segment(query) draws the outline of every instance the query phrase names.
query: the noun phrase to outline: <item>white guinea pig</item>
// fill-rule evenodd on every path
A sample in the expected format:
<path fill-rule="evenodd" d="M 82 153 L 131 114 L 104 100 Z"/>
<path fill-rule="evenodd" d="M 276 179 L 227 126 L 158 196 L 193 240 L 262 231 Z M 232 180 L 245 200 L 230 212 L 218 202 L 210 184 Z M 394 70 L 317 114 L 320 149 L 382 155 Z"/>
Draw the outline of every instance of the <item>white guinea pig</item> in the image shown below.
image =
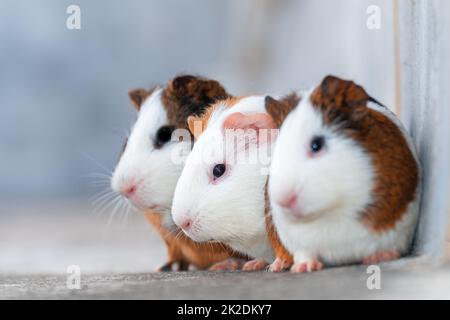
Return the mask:
<path fill-rule="evenodd" d="M 167 216 L 167 222 L 171 225 L 170 210 L 175 186 L 183 167 L 183 161 L 174 161 L 174 147 L 190 152 L 192 142 L 189 138 L 182 141 L 173 141 L 172 132 L 177 129 L 187 129 L 187 117 L 194 114 L 200 115 L 207 106 L 217 100 L 229 96 L 219 82 L 189 75 L 183 75 L 172 79 L 165 88 L 156 88 L 149 90 L 142 89 L 132 90 L 129 94 L 134 106 L 138 111 L 138 118 L 133 127 L 125 145 L 123 152 L 111 178 L 111 185 L 113 190 L 128 198 L 138 207 L 144 210 L 155 210 Z"/>
<path fill-rule="evenodd" d="M 267 171 L 270 161 L 271 136 L 266 130 L 274 127 L 271 117 L 265 112 L 265 96 L 250 96 L 242 98 L 235 98 L 221 101 L 211 107 L 201 119 L 189 118 L 190 128 L 195 127 L 195 122 L 205 125 L 203 130 L 186 161 L 185 166 L 175 189 L 172 211 L 173 220 L 190 237 L 196 241 L 221 241 L 235 250 L 256 259 L 245 266 L 243 270 L 253 270 L 261 268 L 273 260 L 274 255 L 267 236 L 265 222 L 265 191 L 267 179 Z M 237 133 L 241 129 L 243 133 L 250 133 L 248 142 L 244 134 L 237 143 L 228 144 L 227 131 Z"/>
<path fill-rule="evenodd" d="M 182 75 L 171 79 L 164 88 L 156 88 L 151 90 L 139 89 L 130 91 L 129 95 L 135 107 L 138 111 L 138 118 L 132 129 L 122 154 L 112 176 L 111 183 L 112 189 L 117 193 L 127 198 L 144 212 L 148 220 L 157 230 L 166 243 L 168 250 L 168 263 L 160 270 L 171 270 L 173 264 L 177 262 L 180 270 L 185 270 L 191 264 L 201 269 L 206 268 L 233 255 L 230 249 L 221 244 L 216 245 L 195 243 L 183 235 L 173 222 L 170 213 L 175 186 L 184 165 L 183 157 L 173 158 L 180 152 L 190 153 L 192 139 L 187 127 L 187 118 L 191 115 L 199 115 L 204 112 L 208 105 L 229 95 L 219 82 L 192 75 Z M 178 128 L 183 141 L 177 140 L 178 134 L 173 134 Z"/>
<path fill-rule="evenodd" d="M 328 75 L 317 89 L 305 93 L 299 103 L 283 122 L 276 144 L 270 170 L 269 193 L 273 211 L 273 220 L 281 241 L 295 259 L 291 270 L 297 272 L 320 270 L 324 265 L 336 265 L 352 263 L 376 263 L 396 258 L 406 253 L 410 246 L 415 228 L 420 198 L 420 167 L 410 139 L 395 115 L 368 95 L 363 88 L 351 82 Z"/>

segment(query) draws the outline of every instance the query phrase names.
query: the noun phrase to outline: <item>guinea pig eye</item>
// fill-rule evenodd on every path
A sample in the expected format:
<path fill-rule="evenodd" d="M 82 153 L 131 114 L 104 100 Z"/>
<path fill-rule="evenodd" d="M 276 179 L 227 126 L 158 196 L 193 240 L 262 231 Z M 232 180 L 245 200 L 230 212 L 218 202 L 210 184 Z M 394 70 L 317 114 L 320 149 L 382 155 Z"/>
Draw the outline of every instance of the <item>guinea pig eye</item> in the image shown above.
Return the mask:
<path fill-rule="evenodd" d="M 320 152 L 323 148 L 325 144 L 325 138 L 322 136 L 314 136 L 310 143 L 310 149 L 313 154 Z"/>
<path fill-rule="evenodd" d="M 174 129 L 173 127 L 169 126 L 163 126 L 158 129 L 158 130 L 155 137 L 155 147 L 158 148 L 162 147 L 165 144 L 171 140 L 171 136 Z"/>
<path fill-rule="evenodd" d="M 220 178 L 225 172 L 226 168 L 225 164 L 216 164 L 213 169 L 213 173 L 214 179 Z"/>

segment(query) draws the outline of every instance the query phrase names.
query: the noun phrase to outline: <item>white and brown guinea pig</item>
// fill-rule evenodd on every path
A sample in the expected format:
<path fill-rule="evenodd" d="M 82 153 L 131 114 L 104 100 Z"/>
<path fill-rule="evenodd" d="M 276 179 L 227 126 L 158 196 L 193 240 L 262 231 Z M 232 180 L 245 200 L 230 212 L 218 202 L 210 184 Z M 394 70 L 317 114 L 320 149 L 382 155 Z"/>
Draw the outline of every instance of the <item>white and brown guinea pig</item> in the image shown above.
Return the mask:
<path fill-rule="evenodd" d="M 229 257 L 232 251 L 224 245 L 198 244 L 183 235 L 173 222 L 170 213 L 175 187 L 184 165 L 183 161 L 176 161 L 172 158 L 175 148 L 189 152 L 191 148 L 191 140 L 187 139 L 182 141 L 172 139 L 172 132 L 176 129 L 184 129 L 189 134 L 186 121 L 189 115 L 201 115 L 208 105 L 228 96 L 224 88 L 216 81 L 190 75 L 184 75 L 173 78 L 164 88 L 155 88 L 150 90 L 140 89 L 130 91 L 129 95 L 134 106 L 138 112 L 138 117 L 132 129 L 119 161 L 114 171 L 111 181 L 112 189 L 127 198 L 136 206 L 146 213 L 147 218 L 156 228 L 166 243 L 168 251 L 168 262 L 161 270 L 170 270 L 174 263 L 178 264 L 180 270 L 186 270 L 190 264 L 202 269 Z"/>
<path fill-rule="evenodd" d="M 274 254 L 267 235 L 265 223 L 265 190 L 267 178 L 264 168 L 268 169 L 271 162 L 265 162 L 264 155 L 270 155 L 271 144 L 267 129 L 274 127 L 272 119 L 265 111 L 265 96 L 249 96 L 241 98 L 234 98 L 220 101 L 209 108 L 202 117 L 188 119 L 190 129 L 198 139 L 186 160 L 185 166 L 175 189 L 172 211 L 173 220 L 190 237 L 196 241 L 221 241 L 235 250 L 256 259 L 244 265 L 244 270 L 256 270 L 264 267 L 273 260 Z M 228 130 L 244 133 L 251 129 L 254 134 L 246 143 L 240 135 L 235 144 L 226 144 L 230 142 L 226 136 Z M 196 133 L 196 124 L 199 124 L 199 131 L 203 130 L 201 134 Z M 267 130 L 265 140 L 262 133 L 263 128 Z"/>
<path fill-rule="evenodd" d="M 324 265 L 335 265 L 364 262 L 370 264 L 394 259 L 406 253 L 411 245 L 417 219 L 420 197 L 420 166 L 412 143 L 406 131 L 394 114 L 368 95 L 363 88 L 350 81 L 327 76 L 317 88 L 304 94 L 296 107 L 291 111 L 282 124 L 272 159 L 269 183 L 269 193 L 273 211 L 273 220 L 281 241 L 294 258 L 294 263 L 290 270 L 297 272 L 320 270 Z"/>

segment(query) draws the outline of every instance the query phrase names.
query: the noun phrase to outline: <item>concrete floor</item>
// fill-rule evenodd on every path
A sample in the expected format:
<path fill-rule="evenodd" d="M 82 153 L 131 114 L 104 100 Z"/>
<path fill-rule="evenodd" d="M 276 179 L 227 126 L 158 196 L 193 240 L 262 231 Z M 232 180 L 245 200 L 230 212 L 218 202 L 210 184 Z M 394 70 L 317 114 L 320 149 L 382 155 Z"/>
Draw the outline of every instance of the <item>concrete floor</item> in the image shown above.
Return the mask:
<path fill-rule="evenodd" d="M 160 240 L 151 230 L 142 217 L 136 214 L 130 215 L 127 220 L 116 219 L 107 227 L 108 217 L 85 214 L 90 210 L 68 205 L 63 207 L 53 206 L 38 209 L 12 208 L 8 209 L 9 214 L 0 213 L 0 299 L 116 299 L 120 298 L 129 299 L 290 299 L 335 298 L 342 299 L 425 298 L 450 299 L 450 268 L 442 266 L 432 266 L 426 258 L 404 259 L 381 266 L 381 290 L 368 290 L 366 283 L 369 275 L 365 266 L 354 266 L 330 269 L 310 274 L 293 274 L 289 273 L 275 274 L 264 272 L 245 273 L 241 272 L 217 273 L 209 272 L 150 273 L 164 262 L 165 250 Z M 81 270 L 81 290 L 71 290 L 66 287 L 67 275 L 66 270 L 68 265 L 79 265 Z"/>
<path fill-rule="evenodd" d="M 141 273 L 135 274 L 101 274 L 81 275 L 81 290 L 71 290 L 66 287 L 66 275 L 1 275 L 0 280 L 0 299 L 7 299 L 394 299 L 450 299 L 450 269 L 436 269 L 431 272 L 427 267 L 417 267 L 417 262 L 387 264 L 381 268 L 381 289 L 369 290 L 366 285 L 367 277 L 366 268 L 361 266 L 330 269 L 310 274 L 293 274 L 289 273 L 275 274 L 264 272 L 245 273 L 241 272 L 218 273 L 208 272 Z"/>

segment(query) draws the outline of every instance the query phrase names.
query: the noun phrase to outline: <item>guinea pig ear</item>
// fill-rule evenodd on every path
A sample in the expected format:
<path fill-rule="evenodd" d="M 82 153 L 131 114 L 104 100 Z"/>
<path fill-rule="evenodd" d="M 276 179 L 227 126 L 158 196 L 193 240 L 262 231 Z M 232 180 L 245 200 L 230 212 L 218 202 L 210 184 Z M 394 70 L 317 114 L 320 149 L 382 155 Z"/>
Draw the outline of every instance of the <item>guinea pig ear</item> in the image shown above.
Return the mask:
<path fill-rule="evenodd" d="M 129 91 L 128 94 L 134 107 L 139 111 L 142 104 L 145 100 L 151 93 L 151 91 L 144 89 L 140 89 L 134 89 Z"/>
<path fill-rule="evenodd" d="M 205 128 L 204 121 L 201 116 L 192 115 L 187 118 L 187 120 L 188 128 L 196 140 L 198 139 L 198 138 L 203 132 Z"/>
<path fill-rule="evenodd" d="M 233 130 L 240 129 L 245 131 L 250 130 L 255 130 L 256 134 L 257 142 L 260 143 L 261 141 L 261 134 L 263 129 L 267 129 L 266 134 L 272 134 L 271 129 L 276 129 L 277 127 L 275 123 L 270 115 L 266 113 L 259 113 L 245 114 L 238 112 L 233 113 L 226 118 L 223 124 L 223 130 Z M 274 137 L 270 135 L 265 141 L 271 142 Z"/>
<path fill-rule="evenodd" d="M 352 81 L 345 80 L 332 76 L 326 76 L 319 87 L 315 89 L 311 96 L 311 100 L 314 105 L 318 106 L 328 115 L 332 118 L 346 119 L 354 121 L 358 121 L 362 119 L 367 112 L 367 103 L 371 98 L 362 87 L 356 84 Z"/>
<path fill-rule="evenodd" d="M 286 96 L 279 100 L 274 99 L 270 96 L 265 96 L 265 106 L 266 110 L 273 120 L 276 126 L 280 127 L 284 120 L 287 116 L 298 104 L 301 98 L 297 94 L 293 93 L 287 96 Z"/>

